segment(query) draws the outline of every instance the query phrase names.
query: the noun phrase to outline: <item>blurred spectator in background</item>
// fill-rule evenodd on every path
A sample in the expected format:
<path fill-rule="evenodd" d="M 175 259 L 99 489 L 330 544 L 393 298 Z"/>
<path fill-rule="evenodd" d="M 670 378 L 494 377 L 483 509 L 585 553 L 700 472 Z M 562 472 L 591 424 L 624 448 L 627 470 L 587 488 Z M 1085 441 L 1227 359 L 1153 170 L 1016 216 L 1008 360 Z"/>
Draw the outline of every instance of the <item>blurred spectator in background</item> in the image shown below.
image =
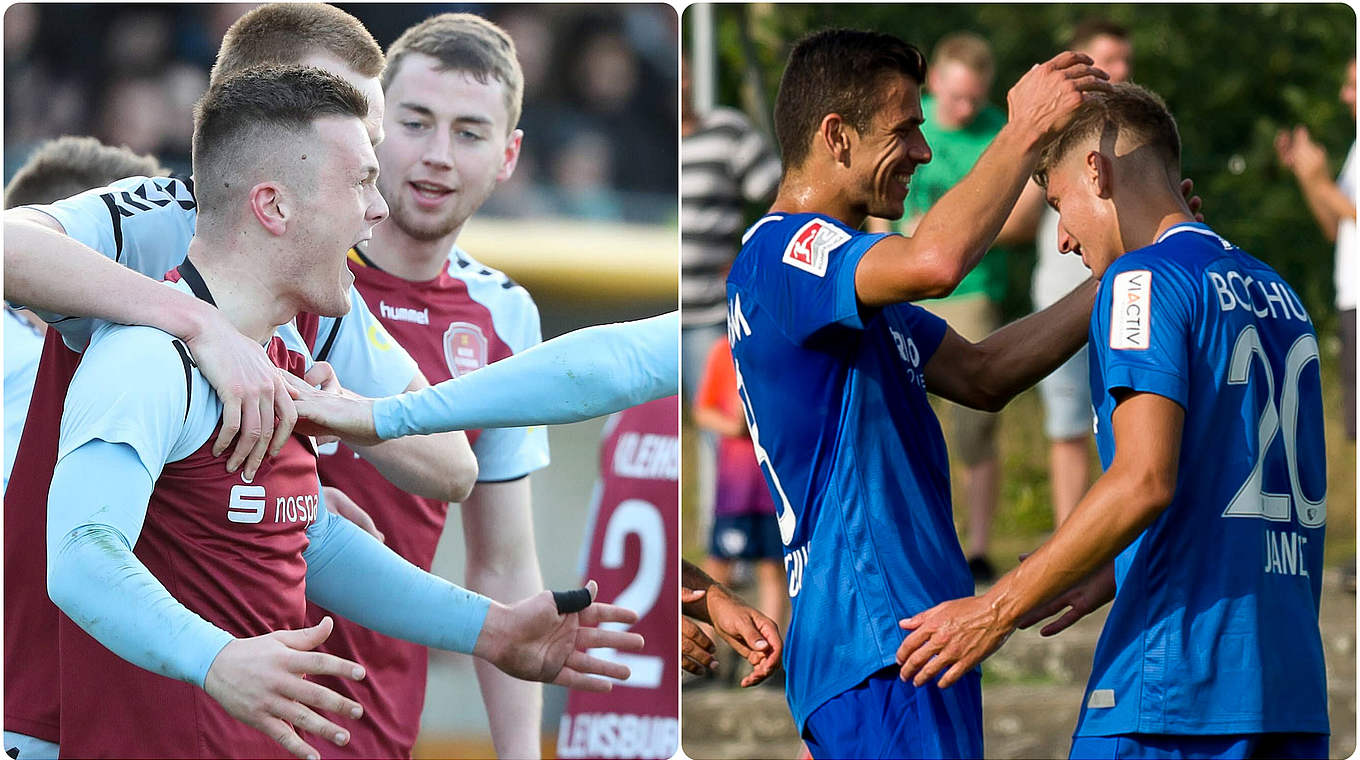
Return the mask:
<path fill-rule="evenodd" d="M 739 248 L 746 219 L 743 207 L 748 204 L 766 204 L 772 197 L 780 176 L 779 161 L 767 140 L 740 111 L 722 106 L 700 114 L 693 101 L 688 64 L 682 61 L 681 230 L 682 375 L 685 399 L 691 400 L 713 340 L 726 334 L 726 274 Z"/>
<path fill-rule="evenodd" d="M 1044 410 L 1044 431 L 1050 442 L 1049 470 L 1055 528 L 1069 516 L 1089 485 L 1091 464 L 1089 440 L 1094 419 L 1089 386 L 1087 348 L 1083 348 L 1038 385 Z M 1037 311 L 1047 308 L 1085 281 L 1091 274 L 1079 256 L 1063 254 L 1058 249 L 1058 213 L 1046 204 L 1043 190 L 1034 181 L 1029 182 L 997 240 L 1010 245 L 1033 241 L 1037 252 L 1032 281 L 1033 309 Z M 1091 18 L 1078 24 L 1066 48 L 1090 55 L 1095 66 L 1107 72 L 1112 83 L 1125 82 L 1131 75 L 1133 48 L 1126 28 L 1103 19 Z"/>
<path fill-rule="evenodd" d="M 677 14 L 669 6 L 493 5 L 478 6 L 493 21 L 501 19 L 521 51 L 530 107 L 521 123 L 539 138 L 525 150 L 515 177 L 481 212 L 488 216 L 526 217 L 551 215 L 648 223 L 671 223 L 674 218 L 676 111 L 674 97 Z M 5 178 L 9 179 L 39 142 L 65 134 L 93 134 L 107 143 L 154 154 L 173 171 L 189 174 L 191 106 L 206 88 L 207 74 L 225 30 L 254 4 L 16 4 L 6 9 L 4 26 Z M 370 29 L 380 44 L 389 45 L 407 27 L 449 8 L 441 4 L 343 4 Z"/>
<path fill-rule="evenodd" d="M 902 220 L 894 225 L 897 231 L 910 236 L 920 219 L 936 201 L 964 177 L 1007 120 L 1004 112 L 986 102 L 996 66 L 988 41 L 973 33 L 959 32 L 947 35 L 937 43 L 927 74 L 926 93 L 921 101 L 925 121 L 921 128 L 934 155 L 930 162 L 915 168 Z M 987 556 L 991 526 L 999 498 L 1000 468 L 996 442 L 996 415 L 944 402 L 950 409 L 953 421 L 952 457 L 963 464 L 963 498 L 968 510 L 967 556 L 975 581 L 990 582 L 996 578 L 995 568 Z M 993 247 L 947 298 L 920 304 L 942 318 L 967 341 L 980 341 L 1000 326 L 1000 305 L 1006 290 L 1006 251 Z M 880 220 L 871 220 L 869 230 L 886 231 L 891 227 Z"/>
<path fill-rule="evenodd" d="M 738 561 L 753 562 L 757 588 L 757 609 L 783 627 L 787 597 L 784 587 L 783 547 L 773 499 L 756 458 L 738 391 L 734 363 L 726 336 L 712 342 L 692 411 L 695 423 L 701 428 L 721 436 L 718 452 L 713 526 L 708 558 L 704 571 L 720 584 L 731 585 L 733 564 Z"/>
<path fill-rule="evenodd" d="M 1296 126 L 1293 131 L 1281 131 L 1276 135 L 1275 146 L 1281 163 L 1294 174 L 1310 210 L 1327 238 L 1335 242 L 1335 302 L 1339 315 L 1338 328 L 1342 346 L 1340 357 L 1346 434 L 1353 442 L 1356 437 L 1356 280 L 1355 259 L 1357 246 L 1355 201 L 1357 181 L 1354 163 L 1355 144 L 1353 140 L 1338 178 L 1334 183 L 1329 176 L 1328 159 L 1325 148 L 1313 141 L 1306 126 Z M 1353 122 L 1356 115 L 1356 60 L 1351 58 L 1339 97 L 1350 108 Z"/>
<path fill-rule="evenodd" d="M 165 173 L 154 158 L 135 154 L 127 149 L 109 147 L 90 137 L 67 137 L 46 142 L 38 147 L 5 188 L 4 208 L 49 203 L 127 177 L 161 175 Z M 3 336 L 4 355 L 4 484 L 7 485 L 24 425 L 42 348 L 46 325 L 28 309 L 14 309 L 6 302 Z"/>

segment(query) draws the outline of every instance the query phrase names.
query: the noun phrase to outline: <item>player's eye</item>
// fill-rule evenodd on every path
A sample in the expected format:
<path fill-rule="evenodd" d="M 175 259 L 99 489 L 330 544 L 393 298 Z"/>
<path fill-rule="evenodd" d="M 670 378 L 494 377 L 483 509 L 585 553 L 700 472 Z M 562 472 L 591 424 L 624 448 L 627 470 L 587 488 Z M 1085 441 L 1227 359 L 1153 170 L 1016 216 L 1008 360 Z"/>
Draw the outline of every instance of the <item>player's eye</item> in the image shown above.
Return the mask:
<path fill-rule="evenodd" d="M 472 141 L 480 141 L 484 139 L 483 136 L 476 132 L 469 130 L 457 130 L 456 135 L 461 139 Z"/>
<path fill-rule="evenodd" d="M 409 130 L 415 131 L 424 129 L 426 127 L 425 123 L 418 121 L 402 121 L 399 125 Z"/>

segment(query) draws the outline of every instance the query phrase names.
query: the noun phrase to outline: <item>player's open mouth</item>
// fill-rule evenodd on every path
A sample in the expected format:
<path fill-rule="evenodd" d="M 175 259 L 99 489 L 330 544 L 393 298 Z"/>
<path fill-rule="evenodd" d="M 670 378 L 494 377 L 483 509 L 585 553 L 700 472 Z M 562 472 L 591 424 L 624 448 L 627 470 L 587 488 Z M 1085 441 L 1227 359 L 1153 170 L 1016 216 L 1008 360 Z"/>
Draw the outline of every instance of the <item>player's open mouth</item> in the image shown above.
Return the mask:
<path fill-rule="evenodd" d="M 418 205 L 432 207 L 437 206 L 453 193 L 452 189 L 437 183 L 425 182 L 411 182 L 407 184 L 411 189 Z"/>
<path fill-rule="evenodd" d="M 898 173 L 893 175 L 892 178 L 893 182 L 900 185 L 905 189 L 909 187 L 911 172 L 906 172 L 904 173 Z"/>

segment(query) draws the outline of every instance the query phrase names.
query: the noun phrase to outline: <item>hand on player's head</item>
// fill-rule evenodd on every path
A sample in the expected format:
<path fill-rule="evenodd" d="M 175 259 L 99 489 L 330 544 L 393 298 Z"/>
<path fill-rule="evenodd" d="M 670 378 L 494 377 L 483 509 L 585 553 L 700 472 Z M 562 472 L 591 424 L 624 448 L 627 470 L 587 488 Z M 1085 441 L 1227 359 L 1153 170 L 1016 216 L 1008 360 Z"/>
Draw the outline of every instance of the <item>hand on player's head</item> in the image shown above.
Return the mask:
<path fill-rule="evenodd" d="M 275 632 L 252 638 L 236 639 L 223 648 L 211 665 L 204 682 L 204 690 L 233 717 L 269 736 L 298 758 L 319 758 L 319 752 L 299 736 L 298 729 L 327 739 L 341 747 L 349 741 L 349 733 L 318 713 L 322 711 L 358 718 L 362 716 L 362 708 L 358 703 L 305 678 L 309 675 L 326 675 L 360 681 L 365 675 L 362 667 L 356 663 L 315 650 L 331 633 L 334 624 L 328 616 L 316 625 L 305 629 Z"/>
<path fill-rule="evenodd" d="M 1092 65 L 1092 58 L 1082 53 L 1066 51 L 1044 63 L 1035 65 L 1012 87 L 1007 96 L 1010 122 L 1024 128 L 1040 145 L 1053 138 L 1069 123 L 1076 110 L 1084 101 L 1089 93 L 1110 91 L 1109 74 Z"/>

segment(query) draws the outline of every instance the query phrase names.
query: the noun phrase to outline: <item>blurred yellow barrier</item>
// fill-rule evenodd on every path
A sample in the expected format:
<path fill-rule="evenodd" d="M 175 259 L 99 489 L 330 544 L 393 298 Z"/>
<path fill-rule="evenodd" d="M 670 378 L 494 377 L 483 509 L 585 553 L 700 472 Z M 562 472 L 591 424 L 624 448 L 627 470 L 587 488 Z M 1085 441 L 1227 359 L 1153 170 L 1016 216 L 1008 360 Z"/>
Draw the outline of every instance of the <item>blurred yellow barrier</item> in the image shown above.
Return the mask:
<path fill-rule="evenodd" d="M 678 302 L 679 236 L 677 227 L 593 222 L 570 219 L 525 219 L 473 218 L 459 237 L 458 245 L 479 261 L 501 270 L 537 295 L 575 296 L 614 301 L 661 300 Z"/>

